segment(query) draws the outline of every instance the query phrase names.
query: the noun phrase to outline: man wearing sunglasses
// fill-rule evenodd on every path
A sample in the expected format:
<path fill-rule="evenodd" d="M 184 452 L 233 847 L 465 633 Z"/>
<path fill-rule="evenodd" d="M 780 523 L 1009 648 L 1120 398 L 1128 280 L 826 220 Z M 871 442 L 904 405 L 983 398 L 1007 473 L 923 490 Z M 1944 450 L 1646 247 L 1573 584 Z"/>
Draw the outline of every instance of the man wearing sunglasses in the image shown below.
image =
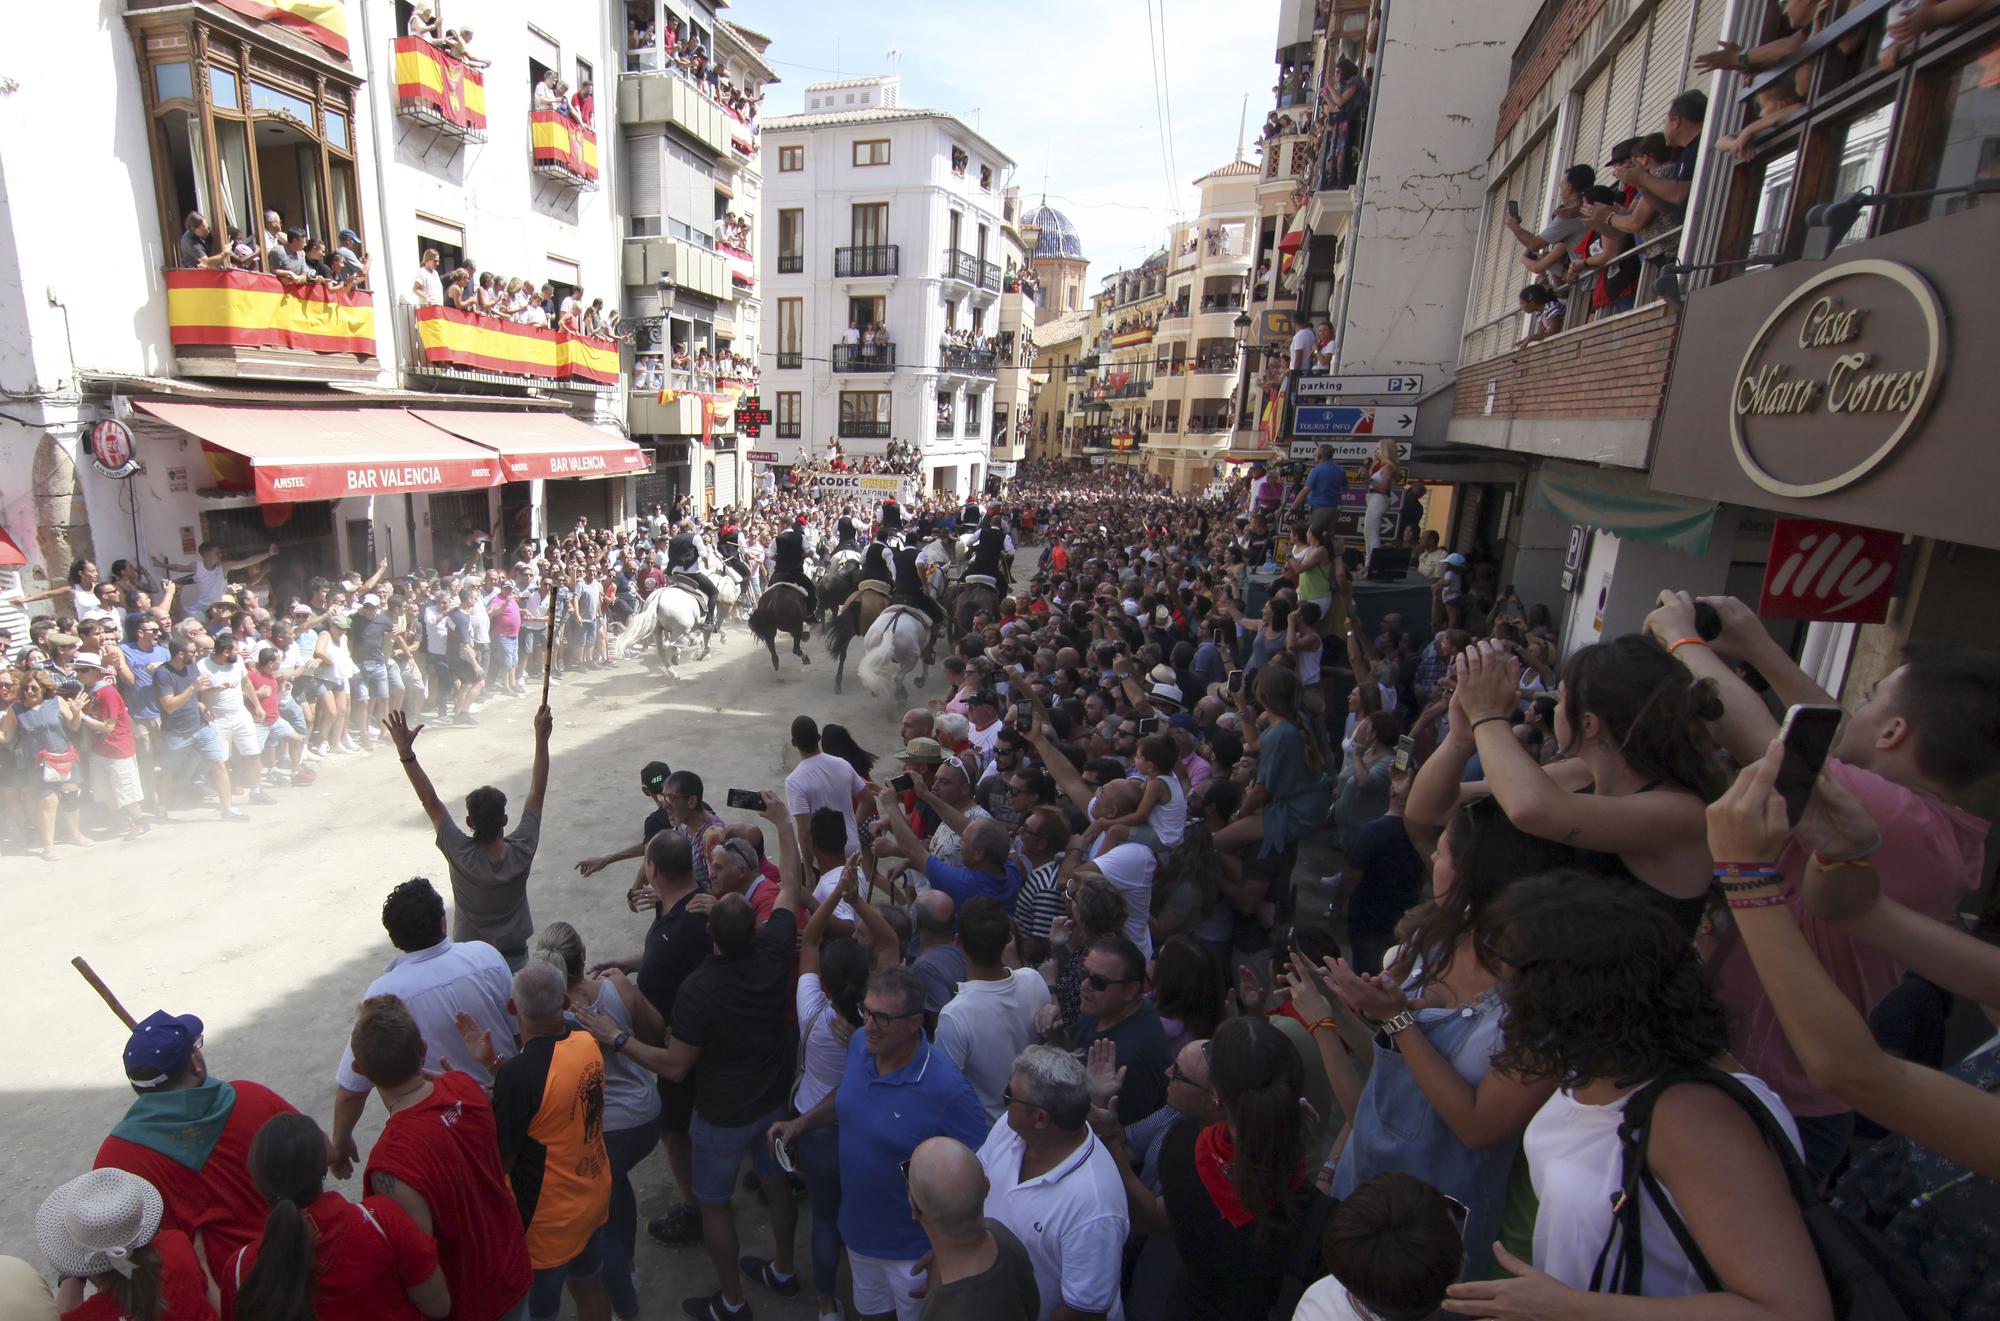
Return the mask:
<path fill-rule="evenodd" d="M 923 1035 L 924 987 L 920 976 L 905 966 L 882 968 L 871 977 L 862 1004 L 862 1030 L 854 1035 L 835 1101 L 839 1118 L 840 1232 L 849 1254 L 854 1304 L 863 1321 L 917 1321 L 924 1303 L 910 1293 L 923 1284 L 913 1268 L 929 1247 L 924 1231 L 909 1214 L 900 1166 L 925 1140 L 945 1135 L 976 1149 L 987 1133 L 985 1114 L 971 1085 L 943 1052 L 932 1047 Z"/>
<path fill-rule="evenodd" d="M 1166 1073 L 1173 1060 L 1157 1011 L 1145 998 L 1145 955 L 1124 935 L 1109 935 L 1098 940 L 1086 953 L 1080 996 L 1081 1013 L 1066 1044 L 1073 1050 L 1083 1050 L 1099 1037 L 1111 1040 L 1116 1050 L 1116 1066 L 1127 1071 L 1118 1099 L 1118 1117 L 1121 1124 L 1132 1125 L 1160 1108 L 1166 1101 Z"/>

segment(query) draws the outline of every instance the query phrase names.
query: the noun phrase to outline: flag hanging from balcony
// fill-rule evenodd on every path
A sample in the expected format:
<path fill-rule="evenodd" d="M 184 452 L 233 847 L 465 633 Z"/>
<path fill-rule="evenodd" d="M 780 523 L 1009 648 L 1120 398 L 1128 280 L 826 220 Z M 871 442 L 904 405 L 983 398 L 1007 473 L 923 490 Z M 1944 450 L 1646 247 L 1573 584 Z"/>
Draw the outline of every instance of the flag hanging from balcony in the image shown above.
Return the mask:
<path fill-rule="evenodd" d="M 483 129 L 487 126 L 483 75 L 421 37 L 402 37 L 394 41 L 396 83 L 399 102 L 425 106 L 451 124 L 470 129 Z"/>
<path fill-rule="evenodd" d="M 426 306 L 415 310 L 418 332 L 426 359 L 430 364 L 557 380 L 577 380 L 611 385 L 617 381 L 620 354 L 615 340 L 583 337 L 440 306 Z"/>
<path fill-rule="evenodd" d="M 598 179 L 598 155 L 596 138 L 588 128 L 553 110 L 531 111 L 531 137 L 534 162 L 538 165 L 555 165 L 579 178 L 593 180 Z"/>
<path fill-rule="evenodd" d="M 285 285 L 275 277 L 257 272 L 216 269 L 186 269 L 166 272 L 170 341 L 177 346 L 219 346 L 293 349 L 324 353 L 348 353 L 373 358 L 377 353 L 371 294 L 364 291 L 331 291 L 322 285 Z"/>
<path fill-rule="evenodd" d="M 225 7 L 248 18 L 289 28 L 313 40 L 344 60 L 349 57 L 345 0 L 221 0 Z"/>

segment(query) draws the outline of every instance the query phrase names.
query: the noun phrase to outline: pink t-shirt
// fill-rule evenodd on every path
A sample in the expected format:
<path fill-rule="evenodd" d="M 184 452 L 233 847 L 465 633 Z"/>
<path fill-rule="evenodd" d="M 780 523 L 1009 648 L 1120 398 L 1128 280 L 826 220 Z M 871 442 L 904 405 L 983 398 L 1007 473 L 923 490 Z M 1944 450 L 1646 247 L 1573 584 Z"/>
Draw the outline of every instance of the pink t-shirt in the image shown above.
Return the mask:
<path fill-rule="evenodd" d="M 1988 823 L 1968 812 L 1835 759 L 1827 764 L 1838 782 L 1861 801 L 1882 830 L 1883 844 L 1874 861 L 1884 894 L 1911 909 L 1941 921 L 1950 919 L 1965 895 L 1980 885 Z M 1812 1086 L 1766 995 L 1747 950 L 1732 935 L 1715 956 L 1715 984 L 1731 1016 L 1731 1050 L 1739 1061 L 1778 1093 L 1794 1116 L 1809 1117 L 1839 1114 L 1853 1108 L 1837 1096 Z M 1868 1014 L 1899 982 L 1905 969 L 1890 956 L 1809 913 L 1796 893 L 1790 905 L 1807 941 L 1836 984 L 1861 1013 Z M 1792 840 L 1778 861 L 1788 884 L 1798 889 L 1807 859 L 1807 849 Z"/>
<path fill-rule="evenodd" d="M 495 636 L 506 638 L 518 637 L 521 627 L 521 613 L 517 598 L 509 596 L 497 599 L 490 609 L 491 630 Z"/>

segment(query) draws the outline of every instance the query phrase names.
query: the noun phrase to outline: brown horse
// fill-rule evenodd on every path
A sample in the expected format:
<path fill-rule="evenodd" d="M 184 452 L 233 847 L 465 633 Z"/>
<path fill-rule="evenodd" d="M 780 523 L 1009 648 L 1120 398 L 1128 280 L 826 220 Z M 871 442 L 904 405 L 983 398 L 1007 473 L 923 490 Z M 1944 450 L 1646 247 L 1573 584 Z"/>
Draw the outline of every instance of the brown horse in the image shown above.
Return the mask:
<path fill-rule="evenodd" d="M 999 616 L 1000 594 L 984 582 L 960 583 L 952 596 L 952 639 L 954 643 L 971 632 L 973 618 L 981 611 L 993 617 Z"/>
<path fill-rule="evenodd" d="M 769 648 L 774 671 L 780 668 L 775 638 L 780 631 L 790 633 L 793 638 L 792 653 L 810 666 L 810 659 L 802 646 L 809 622 L 806 594 L 794 586 L 784 583 L 773 583 L 761 596 L 748 621 L 752 634 Z"/>
<path fill-rule="evenodd" d="M 841 693 L 847 656 L 852 642 L 865 636 L 888 603 L 888 596 L 873 586 L 862 586 L 848 603 L 839 607 L 825 638 L 826 650 L 837 659 L 835 692 Z"/>

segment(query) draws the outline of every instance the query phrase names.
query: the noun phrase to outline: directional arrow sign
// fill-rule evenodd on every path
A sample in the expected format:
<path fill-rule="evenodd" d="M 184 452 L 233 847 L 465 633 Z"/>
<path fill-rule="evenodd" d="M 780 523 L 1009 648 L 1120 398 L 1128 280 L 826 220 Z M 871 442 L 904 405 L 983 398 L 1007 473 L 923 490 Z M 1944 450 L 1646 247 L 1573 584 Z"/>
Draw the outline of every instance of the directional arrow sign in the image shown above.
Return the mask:
<path fill-rule="evenodd" d="M 1362 463 L 1372 460 L 1377 441 L 1348 441 L 1293 440 L 1289 448 L 1289 457 L 1293 459 L 1316 460 L 1321 447 L 1332 448 L 1334 461 L 1340 463 Z M 1396 446 L 1398 462 L 1406 462 L 1412 457 L 1413 447 L 1408 441 L 1399 441 Z"/>
<path fill-rule="evenodd" d="M 1414 396 L 1422 391 L 1424 378 L 1421 374 L 1404 375 L 1378 375 L 1302 376 L 1295 382 L 1294 393 L 1298 399 L 1357 398 L 1363 399 Z"/>
<path fill-rule="evenodd" d="M 1406 437 L 1414 434 L 1417 412 L 1416 407 L 1332 406 L 1302 406 L 1296 407 L 1292 430 L 1296 437 L 1330 437 L 1371 436 Z"/>

